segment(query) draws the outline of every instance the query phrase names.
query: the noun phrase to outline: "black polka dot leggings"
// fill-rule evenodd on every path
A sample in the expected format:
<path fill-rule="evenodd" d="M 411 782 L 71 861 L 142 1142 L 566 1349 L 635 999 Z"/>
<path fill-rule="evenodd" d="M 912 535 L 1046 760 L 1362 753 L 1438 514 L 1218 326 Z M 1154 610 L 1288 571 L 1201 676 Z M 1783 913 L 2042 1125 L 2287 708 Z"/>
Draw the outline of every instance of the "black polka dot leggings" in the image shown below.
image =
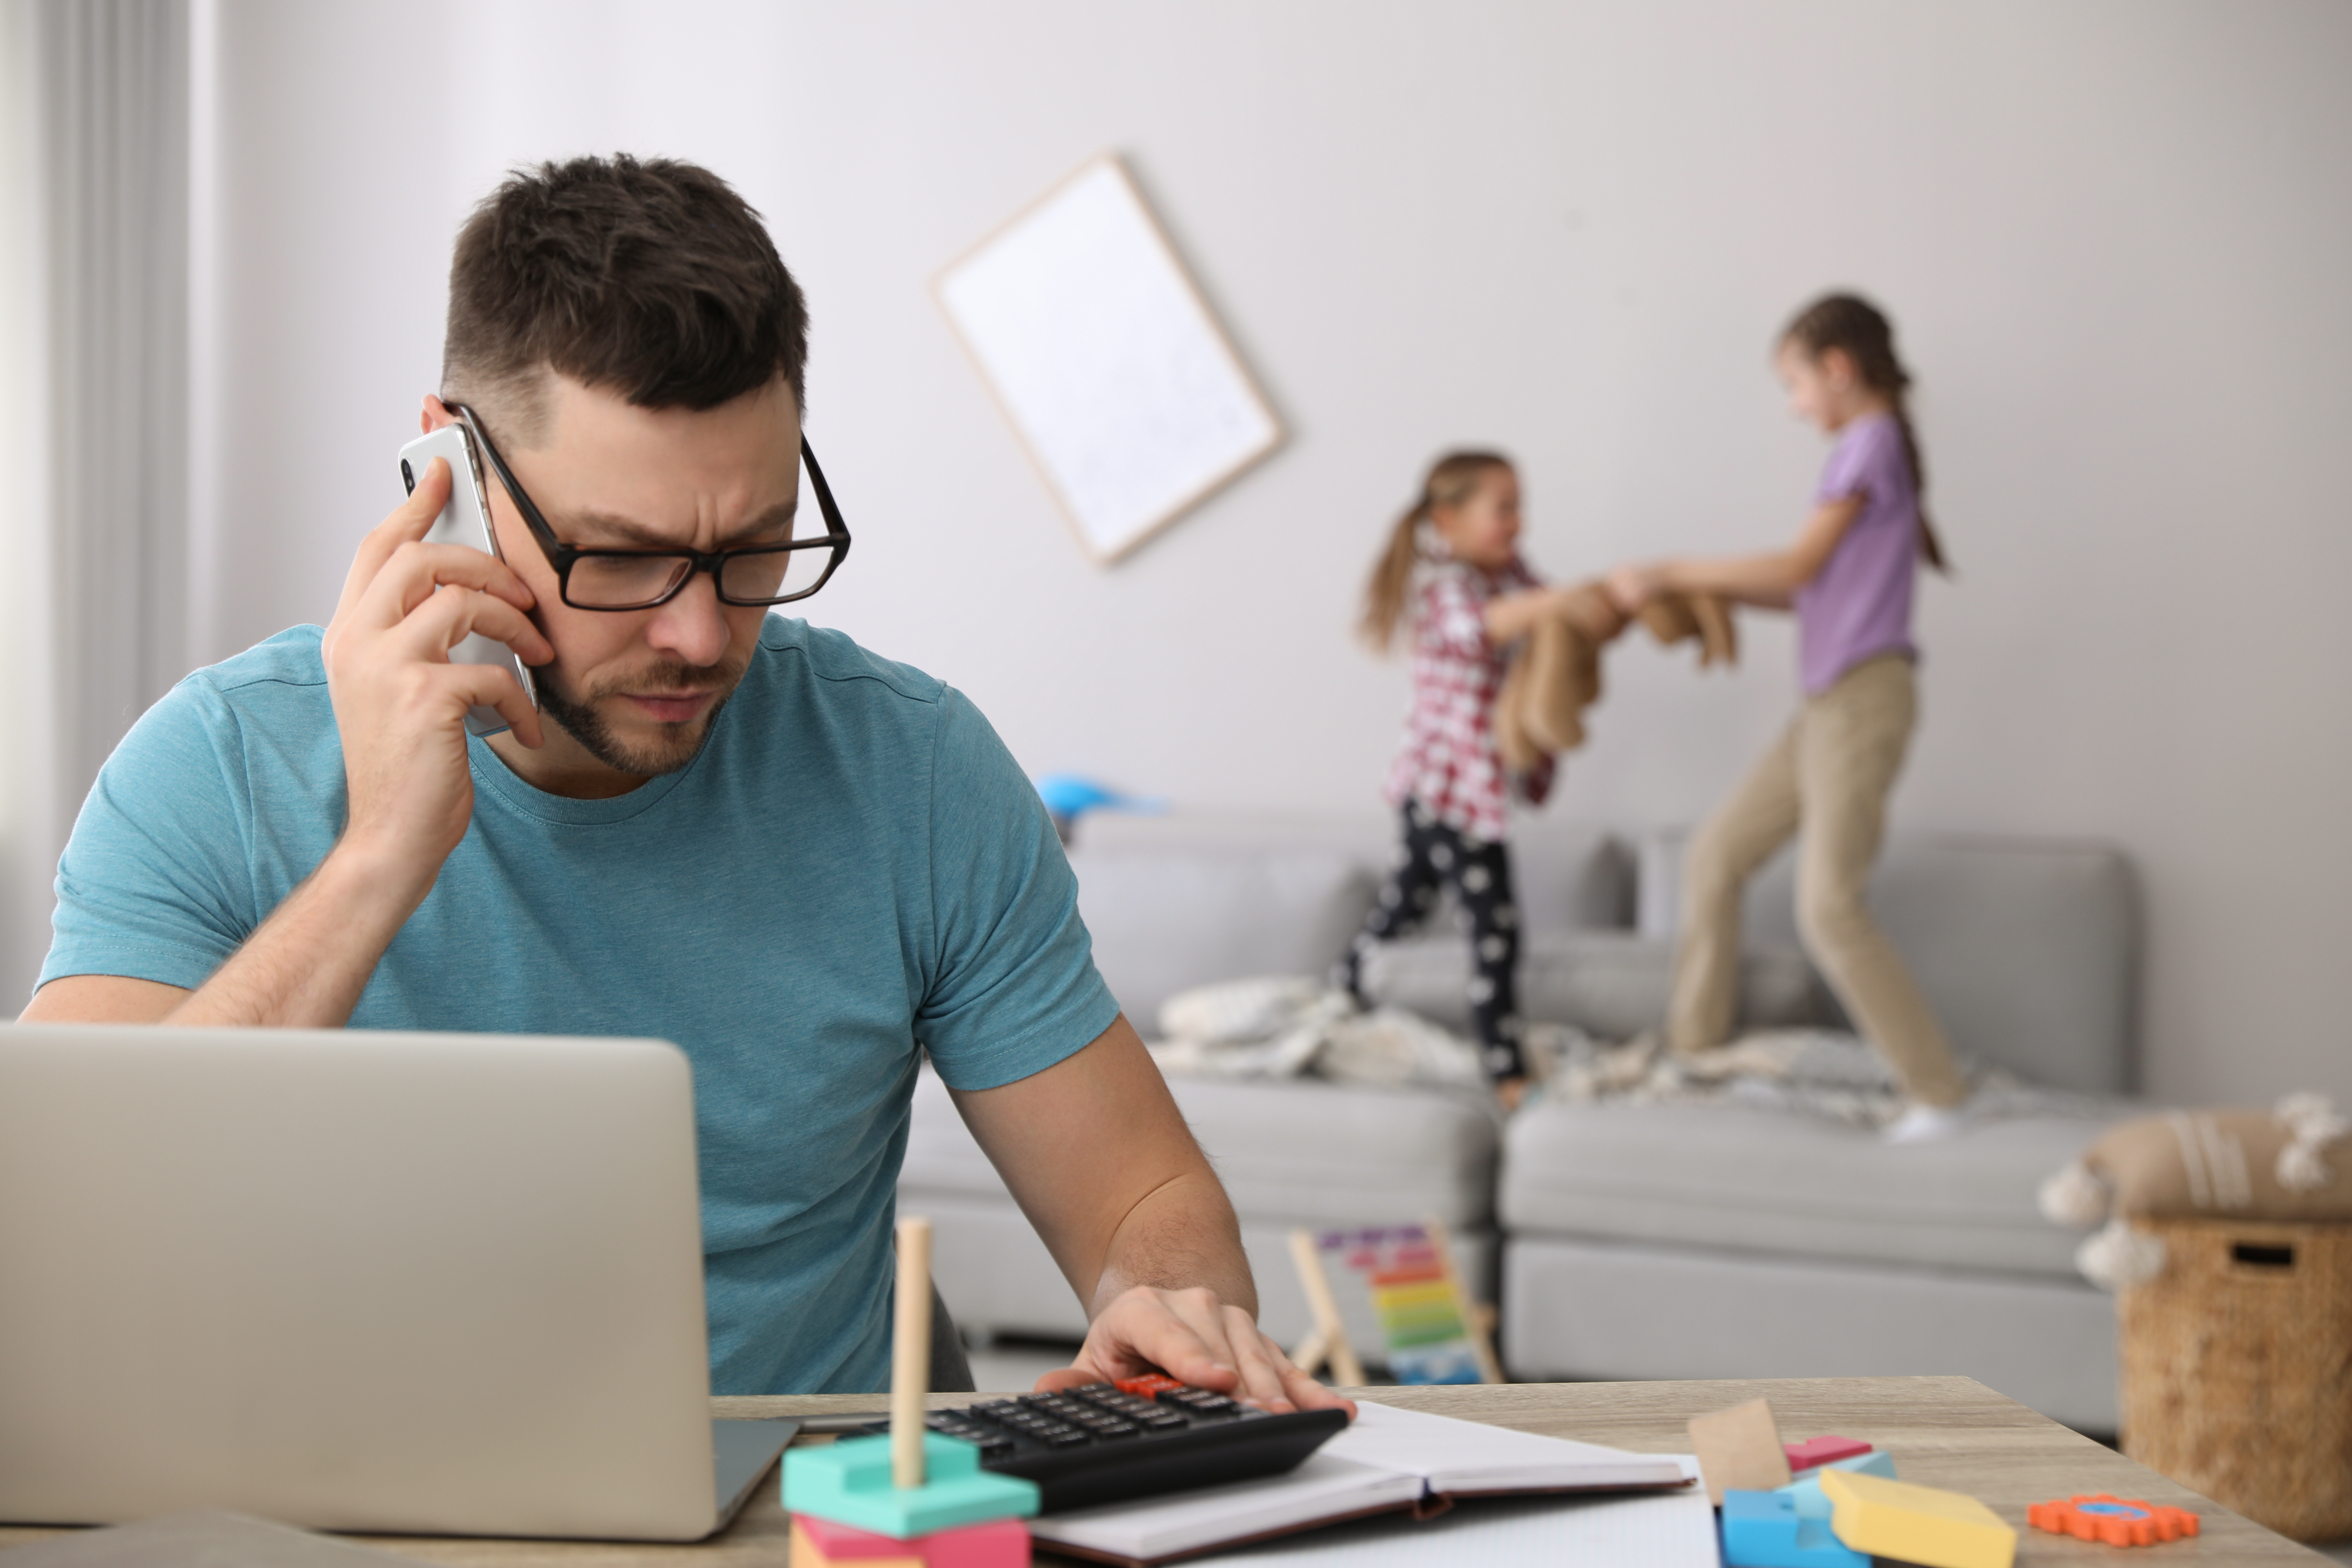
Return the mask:
<path fill-rule="evenodd" d="M 1497 1080 L 1525 1076 L 1516 986 L 1518 932 L 1507 844 L 1471 839 L 1411 800 L 1403 807 L 1403 840 L 1398 861 L 1362 931 L 1355 939 L 1341 967 L 1340 983 L 1361 1002 L 1360 964 L 1372 944 L 1412 934 L 1433 912 L 1441 886 L 1450 887 L 1469 919 L 1472 970 L 1467 991 L 1473 1026 L 1489 1075 Z"/>

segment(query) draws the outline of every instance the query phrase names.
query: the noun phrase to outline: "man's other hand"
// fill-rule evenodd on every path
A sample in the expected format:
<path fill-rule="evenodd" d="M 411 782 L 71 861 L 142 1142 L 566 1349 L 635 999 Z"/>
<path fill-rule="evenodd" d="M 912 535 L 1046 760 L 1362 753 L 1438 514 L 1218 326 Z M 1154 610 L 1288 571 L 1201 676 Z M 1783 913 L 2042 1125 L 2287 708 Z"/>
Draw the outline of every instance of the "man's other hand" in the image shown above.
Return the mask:
<path fill-rule="evenodd" d="M 1139 1284 L 1123 1292 L 1097 1315 L 1073 1365 L 1041 1377 L 1034 1391 L 1045 1393 L 1160 1372 L 1185 1384 L 1220 1392 L 1275 1413 L 1339 1406 L 1353 1418 L 1357 1407 L 1298 1370 L 1243 1309 L 1223 1303 L 1205 1287 L 1171 1290 Z"/>

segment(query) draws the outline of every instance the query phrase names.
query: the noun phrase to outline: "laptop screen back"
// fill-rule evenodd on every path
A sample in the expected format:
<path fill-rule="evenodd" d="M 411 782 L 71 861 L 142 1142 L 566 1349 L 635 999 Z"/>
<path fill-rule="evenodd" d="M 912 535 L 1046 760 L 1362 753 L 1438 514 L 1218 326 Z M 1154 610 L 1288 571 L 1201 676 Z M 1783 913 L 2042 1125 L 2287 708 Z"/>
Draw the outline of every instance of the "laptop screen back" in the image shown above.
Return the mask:
<path fill-rule="evenodd" d="M 16 1025 L 0 1034 L 0 1521 L 104 1524 L 196 1507 L 226 1508 L 309 1527 L 403 1532 L 685 1540 L 715 1524 L 691 1079 L 683 1054 L 658 1040 Z"/>

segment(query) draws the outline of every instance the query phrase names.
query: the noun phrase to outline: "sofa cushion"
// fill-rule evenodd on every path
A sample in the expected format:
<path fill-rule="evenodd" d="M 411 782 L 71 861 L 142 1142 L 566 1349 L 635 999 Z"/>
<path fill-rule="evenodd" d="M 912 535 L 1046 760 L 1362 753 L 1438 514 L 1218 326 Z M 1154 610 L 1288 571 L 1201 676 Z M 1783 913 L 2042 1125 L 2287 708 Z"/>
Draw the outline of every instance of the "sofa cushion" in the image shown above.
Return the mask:
<path fill-rule="evenodd" d="M 1130 1021 L 1148 1035 L 1168 996 L 1202 984 L 1268 974 L 1324 974 L 1338 959 L 1369 911 L 1375 891 L 1374 873 L 1357 858 L 1333 849 L 1172 847 L 1072 850 L 1069 858 L 1079 883 L 1078 907 L 1092 940 L 1094 961 Z"/>
<path fill-rule="evenodd" d="M 1385 875 L 1399 843 L 1399 826 L 1393 816 L 1368 813 L 1307 816 L 1189 809 L 1157 815 L 1096 814 L 1086 816 L 1078 828 L 1072 863 L 1094 855 L 1200 851 L 1220 853 L 1315 850 L 1348 856 L 1376 879 Z M 1636 907 L 1637 875 L 1633 847 L 1612 831 L 1588 824 L 1530 816 L 1514 824 L 1511 842 L 1515 885 L 1523 930 L 1533 935 L 1559 931 L 1630 928 Z M 1440 912 L 1440 921 L 1453 921 L 1451 910 Z"/>
<path fill-rule="evenodd" d="M 2116 1339 L 2114 1299 L 2077 1279 L 1787 1258 L 1544 1236 L 1511 1237 L 1507 1250 L 1502 1321 L 1505 1363 L 1517 1379 L 1694 1379 L 1966 1375 L 2077 1429 L 2111 1433 L 2116 1429 Z"/>
<path fill-rule="evenodd" d="M 1538 821 L 1517 828 L 1511 842 L 1513 881 L 1523 934 L 1531 939 L 1578 931 L 1629 928 L 1633 920 L 1637 883 L 1634 858 L 1631 847 L 1616 836 L 1588 826 Z"/>
<path fill-rule="evenodd" d="M 1674 944 L 1625 931 L 1588 931 L 1529 936 L 1521 945 L 1519 1010 L 1530 1020 L 1571 1025 L 1602 1039 L 1622 1039 L 1662 1026 L 1671 984 Z M 1402 1007 L 1455 1029 L 1467 1029 L 1469 961 L 1466 940 L 1459 933 L 1444 933 L 1383 944 L 1369 955 L 1364 973 L 1365 992 L 1376 1003 Z M 1751 950 L 1743 960 L 1738 1020 L 1748 1029 L 1795 1026 L 1816 1022 L 1824 1012 L 1823 994 L 1802 952 L 1790 946 Z"/>
<path fill-rule="evenodd" d="M 1505 1229 L 1784 1255 L 2074 1277 L 2073 1254 L 2081 1237 L 2042 1218 L 2035 1199 L 2041 1180 L 2078 1156 L 2105 1129 L 2103 1121 L 2050 1116 L 1985 1120 L 1939 1142 L 1892 1146 L 1870 1131 L 1793 1112 L 1723 1104 L 1601 1106 L 1538 1103 L 1512 1120 L 1499 1200 Z M 2116 1120 L 2137 1110 L 2117 1103 Z"/>
<path fill-rule="evenodd" d="M 1484 1226 L 1491 1217 L 1499 1129 L 1487 1097 L 1427 1089 L 1380 1089 L 1303 1080 L 1268 1083 L 1171 1079 L 1177 1103 L 1217 1169 L 1239 1214 L 1318 1225 L 1374 1225 L 1434 1218 L 1456 1227 Z"/>
<path fill-rule="evenodd" d="M 1869 883 L 1873 911 L 1906 960 L 1958 1054 L 2008 1068 L 2030 1082 L 2096 1093 L 2124 1092 L 2133 1087 L 2137 902 L 2129 864 L 2118 850 L 2093 844 L 1990 837 L 1897 836 L 1891 841 Z M 1759 947 L 1796 945 L 1793 854 L 1783 852 L 1751 882 L 1744 909 L 1748 940 Z M 1672 932 L 1679 912 L 1681 836 L 1659 835 L 1643 845 L 1640 928 L 1654 935 Z"/>
<path fill-rule="evenodd" d="M 1516 829 L 1509 844 L 1514 899 L 1524 937 L 1537 939 L 1579 932 L 1628 929 L 1632 925 L 1638 881 L 1633 850 L 1622 840 L 1604 831 L 1577 825 L 1535 822 Z M 1440 904 L 1424 929 L 1431 933 L 1458 935 L 1467 931 L 1467 921 L 1450 896 Z M 1396 852 L 1394 845 L 1385 847 L 1379 864 L 1384 875 Z"/>
<path fill-rule="evenodd" d="M 1371 1089 L 1315 1082 L 1234 1082 L 1171 1079 L 1176 1100 L 1242 1216 L 1311 1226 L 1371 1225 L 1436 1218 L 1456 1227 L 1483 1227 L 1490 1218 L 1498 1128 L 1485 1098 L 1424 1090 Z M 900 1186 L 904 1190 L 1005 1197 L 1003 1183 L 964 1126 L 943 1084 L 927 1069 L 919 1079 Z"/>

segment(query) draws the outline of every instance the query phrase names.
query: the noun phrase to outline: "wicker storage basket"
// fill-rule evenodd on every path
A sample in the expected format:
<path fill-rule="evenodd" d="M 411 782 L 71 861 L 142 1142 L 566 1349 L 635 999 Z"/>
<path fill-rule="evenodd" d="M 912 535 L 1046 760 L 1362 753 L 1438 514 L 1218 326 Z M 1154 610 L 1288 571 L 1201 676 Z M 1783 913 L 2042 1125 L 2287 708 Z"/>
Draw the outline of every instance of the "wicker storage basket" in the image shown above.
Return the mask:
<path fill-rule="evenodd" d="M 2352 1536 L 2352 1225 L 2141 1219 L 2132 1225 L 2165 1242 L 2168 1262 L 2158 1278 L 2118 1295 L 2123 1448 L 2136 1460 L 2281 1533 L 2307 1542 Z"/>

